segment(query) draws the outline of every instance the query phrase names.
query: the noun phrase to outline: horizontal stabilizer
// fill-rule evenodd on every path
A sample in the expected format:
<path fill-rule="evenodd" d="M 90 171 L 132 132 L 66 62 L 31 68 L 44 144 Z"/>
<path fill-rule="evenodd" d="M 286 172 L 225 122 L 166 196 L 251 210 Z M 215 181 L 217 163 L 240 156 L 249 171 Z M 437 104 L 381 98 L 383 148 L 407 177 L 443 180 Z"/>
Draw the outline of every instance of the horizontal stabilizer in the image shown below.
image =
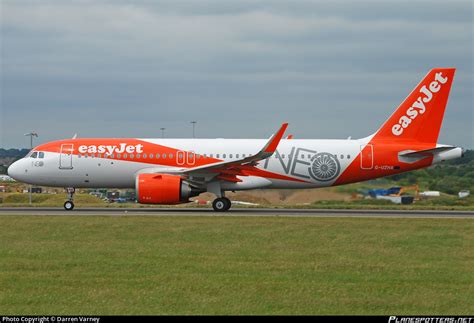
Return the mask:
<path fill-rule="evenodd" d="M 432 156 L 438 153 L 439 153 L 451 150 L 456 148 L 458 147 L 452 146 L 444 146 L 440 147 L 417 151 L 408 151 L 399 153 L 399 157 L 420 158 Z"/>

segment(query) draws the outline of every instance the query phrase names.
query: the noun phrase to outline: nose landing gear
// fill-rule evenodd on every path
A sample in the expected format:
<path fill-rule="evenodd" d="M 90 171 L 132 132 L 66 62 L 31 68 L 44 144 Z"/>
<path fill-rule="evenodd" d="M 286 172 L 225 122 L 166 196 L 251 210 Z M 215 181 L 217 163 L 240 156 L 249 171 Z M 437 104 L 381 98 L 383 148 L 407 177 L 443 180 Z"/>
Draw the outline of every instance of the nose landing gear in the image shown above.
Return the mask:
<path fill-rule="evenodd" d="M 65 202 L 64 205 L 65 210 L 69 211 L 74 209 L 73 197 L 75 192 L 75 188 L 66 188 L 66 190 L 68 197 L 68 201 Z"/>

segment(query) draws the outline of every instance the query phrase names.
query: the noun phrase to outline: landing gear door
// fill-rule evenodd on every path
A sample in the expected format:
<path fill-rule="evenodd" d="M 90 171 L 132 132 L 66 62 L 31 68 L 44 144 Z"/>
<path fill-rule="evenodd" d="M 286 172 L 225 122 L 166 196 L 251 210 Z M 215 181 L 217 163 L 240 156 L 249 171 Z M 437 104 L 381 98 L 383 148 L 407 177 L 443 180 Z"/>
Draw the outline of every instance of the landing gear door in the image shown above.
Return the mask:
<path fill-rule="evenodd" d="M 62 169 L 71 169 L 73 168 L 72 163 L 72 158 L 74 149 L 74 145 L 72 144 L 62 144 L 61 147 L 59 164 L 59 168 Z"/>
<path fill-rule="evenodd" d="M 374 169 L 373 168 L 373 146 L 372 144 L 368 144 L 366 145 L 362 145 L 360 146 L 361 152 L 361 169 L 368 170 Z"/>

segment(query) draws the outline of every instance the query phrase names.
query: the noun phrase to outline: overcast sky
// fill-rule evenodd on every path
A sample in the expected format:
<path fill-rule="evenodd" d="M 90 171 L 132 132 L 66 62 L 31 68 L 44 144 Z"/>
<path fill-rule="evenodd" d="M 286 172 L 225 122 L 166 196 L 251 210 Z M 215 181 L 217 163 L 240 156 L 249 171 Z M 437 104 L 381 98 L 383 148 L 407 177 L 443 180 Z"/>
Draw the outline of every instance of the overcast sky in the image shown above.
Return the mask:
<path fill-rule="evenodd" d="M 36 143 L 71 137 L 76 133 L 81 137 L 161 137 L 160 127 L 166 127 L 166 137 L 190 137 L 192 132 L 191 120 L 197 120 L 196 133 L 198 137 L 267 138 L 286 120 L 290 123 L 289 131 L 297 138 L 355 138 L 367 136 L 377 129 L 432 67 L 456 67 L 457 71 L 441 131 L 439 142 L 474 148 L 473 85 L 473 1 L 248 1 L 244 0 L 152 1 L 65 1 L 1 0 L 1 72 L 0 147 L 28 147 L 28 139 L 22 134 L 36 130 L 40 135 Z"/>

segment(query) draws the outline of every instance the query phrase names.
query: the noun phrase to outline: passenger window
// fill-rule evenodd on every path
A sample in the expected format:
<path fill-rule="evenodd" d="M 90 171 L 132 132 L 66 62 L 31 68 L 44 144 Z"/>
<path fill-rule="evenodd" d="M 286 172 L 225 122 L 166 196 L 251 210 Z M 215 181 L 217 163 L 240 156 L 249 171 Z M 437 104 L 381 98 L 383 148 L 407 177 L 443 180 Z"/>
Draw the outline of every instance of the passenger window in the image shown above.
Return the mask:
<path fill-rule="evenodd" d="M 230 153 L 229 158 L 233 158 L 233 154 L 231 154 Z"/>
<path fill-rule="evenodd" d="M 123 154 L 123 158 L 126 159 L 127 159 L 128 155 L 127 154 Z"/>
<path fill-rule="evenodd" d="M 223 158 L 225 159 L 226 158 L 226 154 L 223 154 Z"/>
<path fill-rule="evenodd" d="M 158 159 L 160 158 L 160 154 L 158 152 L 156 155 L 157 160 Z"/>
<path fill-rule="evenodd" d="M 239 158 L 239 154 L 236 154 L 236 158 Z"/>
<path fill-rule="evenodd" d="M 216 154 L 216 158 L 220 158 L 220 154 Z"/>
<path fill-rule="evenodd" d="M 350 155 L 347 155 L 347 159 L 350 159 Z"/>
<path fill-rule="evenodd" d="M 134 154 L 131 154 L 129 155 L 131 160 L 132 159 L 134 158 Z"/>
<path fill-rule="evenodd" d="M 80 154 L 78 154 L 78 158 L 81 158 L 83 156 Z"/>
<path fill-rule="evenodd" d="M 36 152 L 34 152 L 31 156 L 31 158 L 37 158 L 38 153 Z"/>
<path fill-rule="evenodd" d="M 152 158 L 154 158 L 154 154 L 150 154 L 149 156 L 150 160 Z"/>
<path fill-rule="evenodd" d="M 305 159 L 305 155 L 303 153 L 301 156 L 302 159 Z"/>
<path fill-rule="evenodd" d="M 121 154 L 117 153 L 117 158 L 121 158 Z M 112 157 L 113 159 L 113 154 Z"/>
<path fill-rule="evenodd" d="M 282 154 L 281 157 L 283 160 L 285 158 L 285 154 Z"/>
<path fill-rule="evenodd" d="M 111 158 L 113 159 L 114 158 L 114 154 L 111 154 L 110 157 Z M 120 158 L 120 154 L 117 154 L 117 158 Z"/>
<path fill-rule="evenodd" d="M 165 157 L 167 157 L 165 153 L 161 156 L 165 159 L 167 158 Z"/>
<path fill-rule="evenodd" d="M 171 152 L 169 155 L 170 160 L 171 159 L 173 158 L 173 154 Z"/>
<path fill-rule="evenodd" d="M 102 154 L 98 154 L 97 157 L 98 158 L 102 158 Z"/>
<path fill-rule="evenodd" d="M 147 158 L 147 154 L 145 152 L 142 156 L 142 158 L 146 159 Z"/>
<path fill-rule="evenodd" d="M 210 158 L 213 158 L 213 154 L 210 154 Z"/>
<path fill-rule="evenodd" d="M 341 154 L 340 157 L 340 159 L 344 159 L 344 155 Z"/>
<path fill-rule="evenodd" d="M 136 158 L 140 158 L 140 154 L 138 154 L 137 153 Z"/>

